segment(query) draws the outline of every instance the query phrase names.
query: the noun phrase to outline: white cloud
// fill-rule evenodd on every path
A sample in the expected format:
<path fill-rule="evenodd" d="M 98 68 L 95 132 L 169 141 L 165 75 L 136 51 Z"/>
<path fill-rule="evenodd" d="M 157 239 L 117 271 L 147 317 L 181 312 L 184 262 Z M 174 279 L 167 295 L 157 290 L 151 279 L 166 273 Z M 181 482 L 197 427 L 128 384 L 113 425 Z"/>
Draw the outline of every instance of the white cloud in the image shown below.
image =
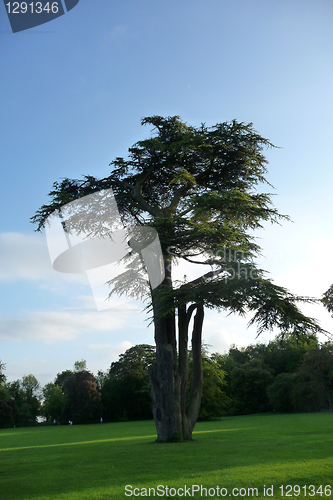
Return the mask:
<path fill-rule="evenodd" d="M 106 312 L 116 312 L 125 313 L 133 311 L 141 311 L 145 307 L 139 302 L 125 297 L 118 297 L 114 296 L 107 300 L 108 308 L 102 311 L 99 311 L 98 314 Z M 65 310 L 71 312 L 97 312 L 96 303 L 96 299 L 92 296 L 80 295 L 82 296 L 76 296 L 71 298 L 72 305 Z"/>
<path fill-rule="evenodd" d="M 20 281 L 28 281 L 37 283 L 38 288 L 57 295 L 72 297 L 71 302 L 77 304 L 76 309 L 84 309 L 92 311 L 96 311 L 96 303 L 102 303 L 104 309 L 105 301 L 110 290 L 109 285 L 101 286 L 101 297 L 95 296 L 95 301 L 92 290 L 90 296 L 77 296 L 78 291 L 77 284 L 87 288 L 87 291 L 91 290 L 87 276 L 85 273 L 64 273 L 55 271 L 52 267 L 49 255 L 45 236 L 38 234 L 29 235 L 18 233 L 0 233 L 0 282 L 5 284 Z M 124 267 L 119 261 L 108 266 L 106 277 L 101 274 L 100 279 L 102 284 L 123 272 Z M 107 300 L 108 310 L 117 308 L 121 310 L 130 308 L 133 309 L 133 300 L 131 307 L 127 304 L 131 302 L 127 297 L 118 300 L 115 299 Z M 74 293 L 72 288 L 73 284 L 76 287 Z"/>
<path fill-rule="evenodd" d="M 29 235 L 18 233 L 0 233 L 0 281 L 35 280 L 48 280 L 60 282 L 74 282 L 83 284 L 87 282 L 85 275 L 81 274 L 72 274 L 59 273 L 53 270 L 49 256 L 45 236 L 40 234 L 33 234 Z"/>
<path fill-rule="evenodd" d="M 95 350 L 112 348 L 113 346 L 109 344 L 91 344 L 87 347 L 90 349 Z"/>
<path fill-rule="evenodd" d="M 232 344 L 234 344 L 238 347 L 245 346 L 249 344 L 249 339 L 245 336 L 239 335 L 238 333 L 232 332 L 228 330 L 222 329 L 218 329 L 211 333 L 207 339 L 207 344 L 209 344 L 209 351 L 217 352 L 222 353 L 227 352 Z"/>
<path fill-rule="evenodd" d="M 122 328 L 128 316 L 124 317 L 110 313 L 87 313 L 75 314 L 71 312 L 39 311 L 27 313 L 18 317 L 10 317 L 0 316 L 0 339 L 16 341 L 35 340 L 40 340 L 46 343 L 51 343 L 61 341 L 73 340 L 81 335 L 89 333 L 99 333 Z"/>
<path fill-rule="evenodd" d="M 248 328 L 247 325 L 250 317 L 244 318 L 235 314 L 229 316 L 227 312 L 208 311 L 205 316 L 203 334 L 203 343 L 208 345 L 209 351 L 223 353 L 229 350 L 230 346 L 234 344 L 239 347 L 248 345 L 257 341 L 264 342 L 264 336 L 256 340 L 256 335 L 257 335 L 255 327 Z M 266 335 L 270 338 L 274 338 L 274 335 Z"/>
<path fill-rule="evenodd" d="M 105 355 L 109 358 L 107 359 L 113 360 L 117 359 L 119 355 L 123 353 L 127 350 L 134 346 L 133 345 L 132 343 L 126 340 L 115 346 L 116 345 L 108 344 L 90 344 L 87 349 L 94 350 L 100 350 L 104 351 L 104 355 Z"/>

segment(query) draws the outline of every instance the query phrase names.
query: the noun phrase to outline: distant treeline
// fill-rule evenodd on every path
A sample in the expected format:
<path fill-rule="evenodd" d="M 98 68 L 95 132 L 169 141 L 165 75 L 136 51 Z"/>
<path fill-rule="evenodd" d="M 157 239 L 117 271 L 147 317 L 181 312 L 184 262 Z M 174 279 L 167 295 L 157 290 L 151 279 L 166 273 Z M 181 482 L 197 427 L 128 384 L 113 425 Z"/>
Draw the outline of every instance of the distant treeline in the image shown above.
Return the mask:
<path fill-rule="evenodd" d="M 297 340 L 290 336 L 286 336 L 282 342 L 277 338 L 267 344 L 260 343 L 242 348 L 232 346 L 226 354 L 208 354 L 208 350 L 203 349 L 203 395 L 199 419 L 211 419 L 226 415 L 235 415 L 276 411 L 281 412 L 312 412 L 324 410 L 333 411 L 333 342 L 319 343 L 315 336 Z M 99 422 L 102 416 L 104 422 L 113 421 L 152 419 L 148 370 L 155 358 L 155 347 L 148 345 L 136 345 L 120 355 L 118 361 L 111 364 L 110 369 L 104 372 L 100 371 L 95 375 L 88 371 L 84 360 L 77 361 L 72 369 L 58 373 L 53 383 L 48 383 L 42 388 L 34 375 L 25 376 L 20 380 L 8 383 L 4 374 L 5 365 L 0 362 L 0 427 L 36 425 L 37 417 L 44 416 L 47 422 L 65 424 L 71 421 L 75 424 Z M 191 354 L 188 361 L 191 368 Z"/>

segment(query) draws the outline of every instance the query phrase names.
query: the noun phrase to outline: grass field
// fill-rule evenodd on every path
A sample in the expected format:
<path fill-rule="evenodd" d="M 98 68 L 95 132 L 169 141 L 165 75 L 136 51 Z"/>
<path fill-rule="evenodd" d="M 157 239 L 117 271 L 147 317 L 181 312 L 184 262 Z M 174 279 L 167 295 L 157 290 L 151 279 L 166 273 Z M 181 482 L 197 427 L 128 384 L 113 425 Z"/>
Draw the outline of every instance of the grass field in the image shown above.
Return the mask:
<path fill-rule="evenodd" d="M 197 423 L 192 442 L 163 444 L 155 442 L 156 435 L 153 422 L 132 422 L 97 425 L 24 428 L 0 430 L 0 498 L 6 500 L 18 499 L 53 500 L 111 500 L 135 498 L 134 493 L 146 493 L 142 488 L 154 488 L 157 498 L 220 498 L 226 497 L 251 498 L 257 494 L 255 490 L 248 492 L 248 488 L 258 488 L 258 498 L 280 498 L 281 491 L 280 486 L 284 486 L 285 499 L 296 498 L 297 488 L 290 492 L 286 485 L 297 485 L 301 487 L 299 498 L 333 498 L 327 485 L 333 485 L 333 413 L 282 415 L 261 415 L 223 418 L 215 422 Z M 192 485 L 208 489 L 190 496 Z M 185 486 L 190 489 L 176 491 Z M 323 484 L 322 494 L 319 488 Z"/>

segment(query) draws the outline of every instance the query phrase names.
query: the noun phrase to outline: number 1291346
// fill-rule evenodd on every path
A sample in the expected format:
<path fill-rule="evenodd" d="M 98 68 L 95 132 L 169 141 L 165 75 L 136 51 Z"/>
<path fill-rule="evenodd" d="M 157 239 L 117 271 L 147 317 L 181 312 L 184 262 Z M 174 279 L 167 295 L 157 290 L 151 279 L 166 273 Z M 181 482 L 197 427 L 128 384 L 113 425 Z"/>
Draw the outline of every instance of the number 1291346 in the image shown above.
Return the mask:
<path fill-rule="evenodd" d="M 42 2 L 8 2 L 6 5 L 8 14 L 22 14 L 31 13 L 31 14 L 35 13 L 39 14 L 40 13 L 51 13 L 56 14 L 59 10 L 59 6 L 58 2 L 47 2 L 44 6 Z"/>
<path fill-rule="evenodd" d="M 318 486 L 310 485 L 299 486 L 299 485 L 283 485 L 279 487 L 281 494 L 281 496 L 286 497 L 295 497 L 299 496 L 304 497 L 309 496 L 307 497 L 317 496 L 330 497 L 332 493 L 330 485 L 323 486 L 323 485 Z"/>

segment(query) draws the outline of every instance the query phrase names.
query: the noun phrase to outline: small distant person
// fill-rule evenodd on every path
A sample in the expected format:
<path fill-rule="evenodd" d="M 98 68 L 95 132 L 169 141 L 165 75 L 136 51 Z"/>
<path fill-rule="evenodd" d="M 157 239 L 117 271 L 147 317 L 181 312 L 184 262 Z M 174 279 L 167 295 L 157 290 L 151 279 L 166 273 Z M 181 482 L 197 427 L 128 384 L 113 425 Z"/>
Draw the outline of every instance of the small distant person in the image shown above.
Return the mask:
<path fill-rule="evenodd" d="M 103 418 L 101 416 L 100 420 L 100 424 L 103 424 Z"/>
<path fill-rule="evenodd" d="M 68 425 L 72 425 L 72 421 L 70 420 L 69 419 Z"/>
<path fill-rule="evenodd" d="M 53 422 L 53 425 L 56 425 L 56 420 L 54 418 Z"/>

